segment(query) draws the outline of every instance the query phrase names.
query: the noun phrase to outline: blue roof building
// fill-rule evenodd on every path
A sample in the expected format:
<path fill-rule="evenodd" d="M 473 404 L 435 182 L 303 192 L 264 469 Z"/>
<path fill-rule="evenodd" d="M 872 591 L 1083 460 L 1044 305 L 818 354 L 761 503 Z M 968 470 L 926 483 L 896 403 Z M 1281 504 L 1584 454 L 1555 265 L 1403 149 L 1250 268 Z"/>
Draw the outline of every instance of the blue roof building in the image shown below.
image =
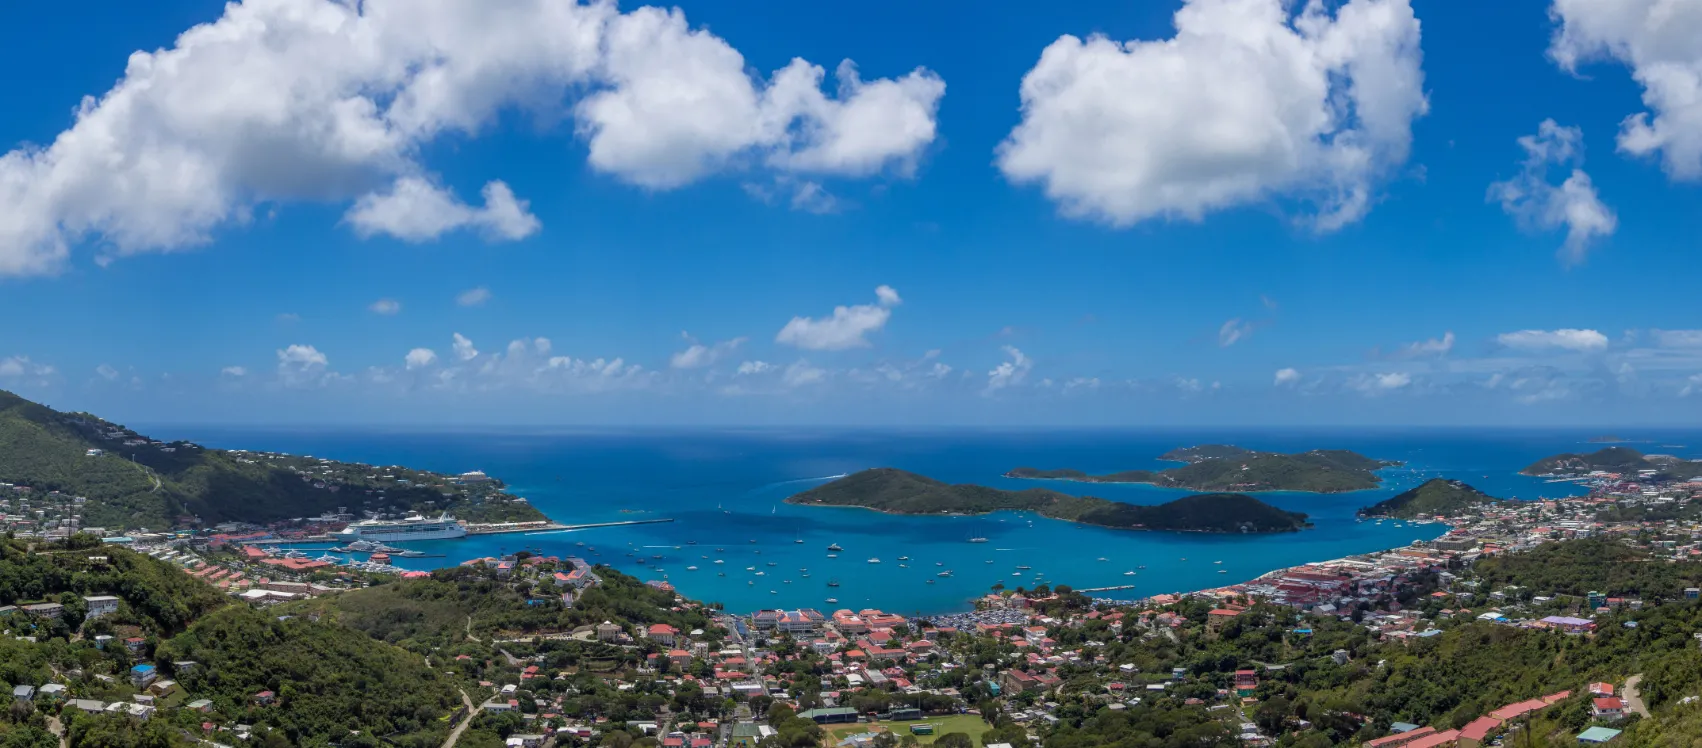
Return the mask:
<path fill-rule="evenodd" d="M 1600 744 L 1609 742 L 1621 734 L 1621 730 L 1597 726 L 1585 730 L 1576 737 L 1580 744 Z"/>

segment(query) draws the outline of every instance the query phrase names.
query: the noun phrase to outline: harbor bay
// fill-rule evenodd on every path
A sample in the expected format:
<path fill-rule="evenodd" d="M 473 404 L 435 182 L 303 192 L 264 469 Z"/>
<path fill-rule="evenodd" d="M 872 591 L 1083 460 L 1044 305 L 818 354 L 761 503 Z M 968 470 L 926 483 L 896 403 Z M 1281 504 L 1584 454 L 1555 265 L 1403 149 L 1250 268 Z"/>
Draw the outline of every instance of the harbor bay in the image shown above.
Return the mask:
<path fill-rule="evenodd" d="M 808 432 L 755 430 L 737 431 L 426 434 L 243 430 L 193 433 L 213 446 L 239 445 L 382 464 L 406 464 L 449 472 L 480 469 L 500 478 L 554 521 L 577 529 L 471 535 L 460 539 L 394 543 L 424 556 L 391 558 L 397 568 L 425 570 L 526 550 L 606 564 L 646 580 L 666 579 L 684 594 L 741 610 L 781 607 L 878 607 L 896 612 L 933 614 L 963 611 L 995 585 L 1030 588 L 1040 583 L 1100 590 L 1095 596 L 1129 599 L 1240 583 L 1275 569 L 1391 548 L 1437 537 L 1448 528 L 1440 524 L 1356 519 L 1356 511 L 1438 476 L 1465 480 L 1493 495 L 1526 499 L 1579 494 L 1580 487 L 1517 474 L 1542 456 L 1578 449 L 1592 435 L 1548 432 L 1125 432 L 1103 431 Z M 860 509 L 785 504 L 786 497 L 864 468 L 890 465 L 950 481 L 1019 490 L 1036 486 L 1136 504 L 1158 504 L 1189 494 L 1182 489 L 1003 478 L 1010 464 L 1045 461 L 1106 470 L 1168 466 L 1154 457 L 1178 446 L 1213 442 L 1276 450 L 1343 448 L 1404 465 L 1383 470 L 1378 489 L 1332 494 L 1265 492 L 1256 496 L 1282 509 L 1307 513 L 1315 526 L 1300 532 L 1260 535 L 1146 532 L 1082 526 L 1015 511 L 962 517 L 888 515 Z M 1659 440 L 1683 445 L 1685 434 L 1671 434 Z"/>

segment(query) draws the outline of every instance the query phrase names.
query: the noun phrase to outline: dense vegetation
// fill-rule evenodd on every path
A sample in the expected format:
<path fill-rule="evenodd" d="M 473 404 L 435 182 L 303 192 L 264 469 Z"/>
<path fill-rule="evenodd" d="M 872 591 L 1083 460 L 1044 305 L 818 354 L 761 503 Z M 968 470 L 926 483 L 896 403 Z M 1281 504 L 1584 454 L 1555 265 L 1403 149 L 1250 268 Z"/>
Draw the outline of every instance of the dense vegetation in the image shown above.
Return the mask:
<path fill-rule="evenodd" d="M 83 509 L 84 525 L 116 529 L 172 527 L 182 518 L 198 518 L 207 525 L 227 521 L 261 522 L 311 516 L 341 508 L 398 511 L 452 511 L 460 518 L 475 521 L 534 520 L 544 516 L 529 505 L 497 492 L 501 484 L 493 482 L 470 489 L 449 486 L 443 475 L 279 455 L 264 455 L 205 448 L 186 442 L 156 443 L 88 413 L 66 414 L 0 390 L 0 481 L 90 499 Z M 390 471 L 407 481 L 380 481 L 377 474 Z M 103 456 L 88 456 L 91 449 L 104 451 Z M 127 440 L 147 443 L 125 446 Z"/>
<path fill-rule="evenodd" d="M 824 506 L 853 506 L 900 514 L 979 514 L 1002 510 L 1033 511 L 1047 517 L 1111 528 L 1231 533 L 1292 531 L 1306 526 L 1306 514 L 1287 512 L 1242 494 L 1208 494 L 1189 496 L 1155 506 L 1134 505 L 1092 497 L 1078 497 L 1044 489 L 1008 491 L 970 484 L 951 485 L 917 474 L 890 468 L 865 470 L 787 498 L 790 503 Z"/>
<path fill-rule="evenodd" d="M 1656 477 L 1663 479 L 1685 479 L 1702 476 L 1702 463 L 1688 461 L 1665 455 L 1646 455 L 1628 447 L 1609 447 L 1587 454 L 1565 453 L 1544 458 L 1524 468 L 1521 473 L 1528 475 L 1569 474 L 1583 474 L 1598 470 L 1626 474 L 1634 478 L 1640 470 L 1654 470 Z"/>
<path fill-rule="evenodd" d="M 226 603 L 228 599 L 212 587 L 163 562 L 122 548 L 102 546 L 91 536 L 81 535 L 35 554 L 24 540 L 0 538 L 0 605 L 14 605 L 37 601 L 62 602 L 67 608 L 64 620 L 43 625 L 63 627 L 61 635 L 81 624 L 86 609 L 82 596 L 111 595 L 122 600 L 118 614 L 101 620 L 102 627 L 129 623 L 166 636 L 180 631 L 194 619 Z"/>
<path fill-rule="evenodd" d="M 1382 480 L 1375 471 L 1398 463 L 1375 460 L 1347 450 L 1316 450 L 1294 454 L 1257 452 L 1229 445 L 1204 445 L 1173 450 L 1159 459 L 1188 463 L 1182 466 L 1158 471 L 1134 470 L 1095 475 L 1072 469 L 1044 470 L 1021 466 L 1006 473 L 1006 477 L 1108 483 L 1141 483 L 1208 491 L 1296 491 L 1331 493 L 1375 488 Z"/>
<path fill-rule="evenodd" d="M 1651 558 L 1649 554 L 1611 539 L 1589 538 L 1560 543 L 1548 543 L 1523 553 L 1501 555 L 1480 560 L 1474 568 L 1478 577 L 1490 589 L 1512 585 L 1562 594 L 1581 596 L 1593 591 L 1612 596 L 1637 596 L 1655 599 L 1677 599 L 1684 589 L 1702 583 L 1702 562 L 1675 562 Z"/>
<path fill-rule="evenodd" d="M 1495 497 L 1490 496 L 1467 484 L 1459 481 L 1437 478 L 1383 501 L 1358 511 L 1359 516 L 1410 519 L 1421 517 L 1453 516 L 1483 504 L 1502 501 Z"/>
<path fill-rule="evenodd" d="M 378 745 L 376 735 L 397 746 L 439 745 L 447 730 L 446 717 L 461 701 L 447 677 L 428 667 L 421 657 L 376 641 L 355 630 L 302 617 L 269 615 L 243 606 L 232 606 L 214 613 L 159 647 L 156 656 L 164 668 L 174 661 L 189 660 L 199 664 L 189 672 L 173 674 L 188 690 L 213 701 L 218 712 L 246 723 L 271 725 L 283 732 L 293 745 L 350 745 L 351 732 L 366 734 L 365 745 Z M 254 698 L 261 691 L 273 691 L 277 702 L 263 705 Z"/>

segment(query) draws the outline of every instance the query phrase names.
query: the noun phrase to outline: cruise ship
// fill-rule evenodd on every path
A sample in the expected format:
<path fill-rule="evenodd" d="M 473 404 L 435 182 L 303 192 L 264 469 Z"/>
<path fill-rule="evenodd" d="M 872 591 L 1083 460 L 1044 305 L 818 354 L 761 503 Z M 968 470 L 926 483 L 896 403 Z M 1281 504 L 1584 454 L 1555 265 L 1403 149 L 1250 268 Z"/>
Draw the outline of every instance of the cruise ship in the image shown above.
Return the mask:
<path fill-rule="evenodd" d="M 461 538 L 467 535 L 466 528 L 445 513 L 435 520 L 416 515 L 400 520 L 366 520 L 350 524 L 343 530 L 334 534 L 337 539 L 346 541 L 367 540 L 384 542 L 449 539 Z"/>

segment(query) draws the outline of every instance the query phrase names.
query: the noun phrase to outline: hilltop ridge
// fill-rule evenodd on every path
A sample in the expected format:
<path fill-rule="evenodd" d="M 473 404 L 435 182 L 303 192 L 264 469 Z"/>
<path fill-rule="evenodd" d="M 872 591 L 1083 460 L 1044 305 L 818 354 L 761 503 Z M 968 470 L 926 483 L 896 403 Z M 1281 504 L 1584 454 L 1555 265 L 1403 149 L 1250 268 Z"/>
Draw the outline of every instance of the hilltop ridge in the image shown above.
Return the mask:
<path fill-rule="evenodd" d="M 89 413 L 64 413 L 0 389 L 0 482 L 29 488 L 31 492 L 83 497 L 83 525 L 115 529 L 146 528 L 159 529 L 197 523 L 208 525 L 229 521 L 264 522 L 319 515 L 343 507 L 350 511 L 423 512 L 449 511 L 461 519 L 477 521 L 509 521 L 545 519 L 533 506 L 503 492 L 500 480 L 465 483 L 446 475 L 398 467 L 382 467 L 276 453 L 216 449 L 185 441 L 162 442 Z"/>
<path fill-rule="evenodd" d="M 1370 458 L 1352 451 L 1320 449 L 1291 454 L 1255 451 L 1231 445 L 1201 445 L 1171 450 L 1160 456 L 1160 460 L 1186 463 L 1182 466 L 1160 470 L 1132 470 L 1096 475 L 1073 469 L 1042 470 L 1030 467 L 1019 467 L 1005 473 L 1005 477 L 1024 479 L 1046 479 L 1096 483 L 1140 483 L 1204 491 L 1296 491 L 1318 493 L 1335 493 L 1376 488 L 1382 480 L 1375 471 L 1402 463 Z"/>

